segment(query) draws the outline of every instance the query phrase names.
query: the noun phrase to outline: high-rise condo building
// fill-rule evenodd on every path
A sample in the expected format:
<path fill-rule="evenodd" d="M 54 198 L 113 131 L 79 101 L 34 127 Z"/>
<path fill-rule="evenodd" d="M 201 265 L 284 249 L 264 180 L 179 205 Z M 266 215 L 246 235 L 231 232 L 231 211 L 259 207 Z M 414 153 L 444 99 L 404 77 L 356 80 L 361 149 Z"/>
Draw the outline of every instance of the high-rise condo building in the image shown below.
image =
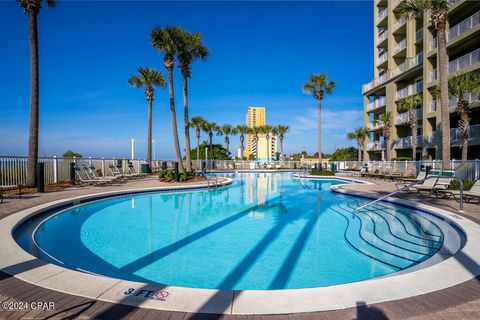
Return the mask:
<path fill-rule="evenodd" d="M 260 134 L 258 141 L 258 146 L 253 135 L 248 134 L 246 138 L 246 142 L 245 157 L 249 158 L 252 155 L 256 157 L 258 151 L 258 159 L 265 161 L 269 159 L 276 159 L 277 151 L 277 137 L 270 134 L 268 142 L 265 135 Z M 263 126 L 266 125 L 266 111 L 265 107 L 249 107 L 246 114 L 246 126 L 250 128 Z"/>
<path fill-rule="evenodd" d="M 374 79 L 363 86 L 364 104 L 364 123 L 370 130 L 370 135 L 365 144 L 365 160 L 382 160 L 386 146 L 383 136 L 383 123 L 379 121 L 380 115 L 386 112 L 391 112 L 391 132 L 389 142 L 389 158 L 409 157 L 413 156 L 409 114 L 399 109 L 399 101 L 407 97 L 419 93 L 423 99 L 416 109 L 418 122 L 417 159 L 441 159 L 441 122 L 446 120 L 441 118 L 438 96 L 438 66 L 436 33 L 428 12 L 422 17 L 403 19 L 398 11 L 401 0 L 374 0 L 373 4 L 374 18 L 373 28 L 374 42 Z M 480 69 L 480 1 L 450 1 L 450 9 L 448 14 L 447 51 L 449 58 L 449 76 Z M 450 116 L 451 138 L 451 156 L 455 159 L 461 159 L 461 138 L 458 128 L 459 117 L 456 111 L 457 99 L 451 98 L 449 102 Z M 470 159 L 480 158 L 480 109 L 474 108 L 471 115 L 470 135 L 468 153 Z M 478 97 L 467 96 L 468 101 L 478 100 Z"/>

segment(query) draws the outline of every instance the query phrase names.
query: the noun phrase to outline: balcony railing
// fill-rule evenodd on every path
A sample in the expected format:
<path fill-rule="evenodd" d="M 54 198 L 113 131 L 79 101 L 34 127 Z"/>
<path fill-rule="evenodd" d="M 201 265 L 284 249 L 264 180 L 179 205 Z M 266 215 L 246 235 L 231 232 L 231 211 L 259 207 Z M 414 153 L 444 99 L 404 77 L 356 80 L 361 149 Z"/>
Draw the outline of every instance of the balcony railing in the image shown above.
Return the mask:
<path fill-rule="evenodd" d="M 436 112 L 437 108 L 437 101 L 435 100 L 431 101 L 429 104 L 428 111 L 431 112 Z"/>
<path fill-rule="evenodd" d="M 406 63 L 404 62 L 403 62 L 395 68 L 390 71 L 390 76 L 391 78 L 395 77 L 400 74 L 404 72 L 405 70 Z"/>
<path fill-rule="evenodd" d="M 450 28 L 447 34 L 447 41 L 450 41 L 454 39 L 463 33 L 473 28 L 479 24 L 480 24 L 480 11 L 479 11 L 474 14 L 456 25 Z"/>
<path fill-rule="evenodd" d="M 399 138 L 395 143 L 395 148 L 398 149 L 412 148 L 412 136 L 406 136 L 408 137 Z M 417 147 L 422 147 L 424 143 L 424 139 L 423 136 L 419 135 L 417 137 Z"/>
<path fill-rule="evenodd" d="M 476 50 L 465 55 L 454 60 L 449 63 L 449 73 L 454 73 L 461 70 L 466 68 L 476 63 L 480 62 L 480 49 L 476 49 Z"/>
<path fill-rule="evenodd" d="M 470 130 L 469 139 L 476 138 L 480 138 L 480 124 L 476 124 L 478 125 L 472 125 L 470 126 Z M 450 140 L 453 141 L 461 141 L 463 138 L 460 132 L 459 128 L 452 128 L 451 131 L 450 136 Z"/>
<path fill-rule="evenodd" d="M 388 51 L 385 51 L 384 53 L 379 56 L 378 63 L 381 64 L 386 61 L 387 61 L 388 57 Z"/>
<path fill-rule="evenodd" d="M 415 67 L 423 63 L 423 52 L 419 52 L 415 57 L 409 58 L 407 60 L 407 69 L 410 69 Z"/>
<path fill-rule="evenodd" d="M 385 9 L 384 10 L 380 12 L 378 16 L 378 20 L 376 21 L 380 22 L 385 18 L 388 16 L 388 11 L 389 10 Z"/>
<path fill-rule="evenodd" d="M 446 35 L 446 40 L 448 42 L 456 38 L 462 34 L 475 27 L 480 24 L 480 10 L 474 14 L 456 25 L 450 28 Z M 430 41 L 429 46 L 429 52 L 430 52 L 436 49 L 438 45 L 437 36 Z"/>
<path fill-rule="evenodd" d="M 378 39 L 378 43 L 380 43 L 384 41 L 388 36 L 388 30 L 386 29 L 384 30 L 380 33 L 379 32 Z"/>
<path fill-rule="evenodd" d="M 393 30 L 395 31 L 401 27 L 406 23 L 406 19 L 403 17 L 400 18 L 395 22 Z"/>
<path fill-rule="evenodd" d="M 423 92 L 423 81 L 421 81 L 414 84 L 411 84 L 404 88 L 397 91 L 396 98 L 397 100 L 402 99 L 408 96 L 421 92 Z"/>
<path fill-rule="evenodd" d="M 476 49 L 476 50 L 456 59 L 450 62 L 448 66 L 448 70 L 449 74 L 453 74 L 454 73 L 462 70 L 472 65 L 480 62 L 480 49 Z M 438 74 L 437 69 L 434 69 L 430 72 L 429 77 L 429 81 L 433 81 L 437 79 L 438 79 Z"/>
<path fill-rule="evenodd" d="M 377 99 L 376 99 L 368 104 L 367 107 L 367 111 L 371 111 L 386 105 L 385 97 L 381 97 Z"/>
<path fill-rule="evenodd" d="M 375 125 L 375 122 L 371 122 L 368 124 L 368 128 L 372 131 L 373 130 L 377 130 L 383 127 L 384 125 L 384 124 L 380 119 Z"/>
<path fill-rule="evenodd" d="M 416 38 L 415 36 L 416 42 L 417 42 L 423 39 L 424 34 L 423 32 L 423 28 L 422 28 L 416 31 Z"/>
<path fill-rule="evenodd" d="M 394 54 L 396 54 L 400 52 L 404 49 L 406 48 L 406 38 L 404 39 L 399 42 L 398 43 L 395 47 L 394 50 Z"/>
<path fill-rule="evenodd" d="M 470 103 L 479 101 L 480 99 L 479 97 L 472 94 L 468 94 L 465 96 L 465 100 Z M 457 107 L 458 99 L 455 97 L 451 97 L 449 100 L 449 104 L 448 104 L 450 109 L 454 109 Z M 437 110 L 437 106 L 438 104 L 437 100 L 433 100 L 433 101 L 429 103 L 429 112 L 434 112 Z"/>
<path fill-rule="evenodd" d="M 410 121 L 410 117 L 409 112 L 403 112 L 405 113 L 398 114 L 396 118 L 396 123 L 397 125 L 407 123 Z M 423 112 L 423 108 L 420 108 L 416 110 L 416 112 L 417 120 L 422 119 Z"/>
<path fill-rule="evenodd" d="M 375 141 L 373 142 L 369 142 L 367 146 L 367 149 L 370 151 L 374 151 L 378 150 L 379 151 L 385 149 L 385 142 L 383 141 Z"/>

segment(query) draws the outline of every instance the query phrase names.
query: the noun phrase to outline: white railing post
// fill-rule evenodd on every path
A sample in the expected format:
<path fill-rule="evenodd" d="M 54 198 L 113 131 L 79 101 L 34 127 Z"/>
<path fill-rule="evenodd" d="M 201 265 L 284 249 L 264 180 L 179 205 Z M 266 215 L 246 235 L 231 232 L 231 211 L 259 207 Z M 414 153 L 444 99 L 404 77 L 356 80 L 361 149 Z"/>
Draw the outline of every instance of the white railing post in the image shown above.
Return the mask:
<path fill-rule="evenodd" d="M 91 167 L 92 163 L 92 159 L 90 155 L 89 160 L 89 164 Z"/>
<path fill-rule="evenodd" d="M 105 167 L 105 159 L 106 158 L 102 157 L 102 176 L 104 177 L 106 176 Z"/>
<path fill-rule="evenodd" d="M 56 156 L 54 156 L 53 163 L 53 173 L 54 177 L 53 178 L 53 182 L 56 183 L 58 182 L 58 161 Z"/>

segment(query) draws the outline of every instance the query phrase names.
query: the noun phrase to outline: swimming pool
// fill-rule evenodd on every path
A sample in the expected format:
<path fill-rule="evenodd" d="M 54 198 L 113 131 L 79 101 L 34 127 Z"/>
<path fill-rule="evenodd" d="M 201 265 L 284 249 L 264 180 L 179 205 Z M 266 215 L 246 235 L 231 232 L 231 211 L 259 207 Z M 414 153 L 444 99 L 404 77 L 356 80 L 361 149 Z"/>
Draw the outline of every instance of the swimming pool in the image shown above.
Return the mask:
<path fill-rule="evenodd" d="M 435 255 L 444 243 L 445 234 L 459 234 L 437 217 L 404 207 L 381 202 L 354 215 L 352 210 L 369 200 L 330 192 L 330 186 L 349 182 L 341 179 L 309 180 L 295 178 L 293 173 L 245 173 L 228 175 L 235 180 L 235 185 L 222 189 L 129 195 L 100 200 L 72 207 L 17 228 L 14 233 L 18 243 L 27 251 L 41 258 L 68 268 L 127 280 L 184 287 L 245 290 L 264 290 L 320 287 L 353 282 L 388 275 L 416 265 Z"/>

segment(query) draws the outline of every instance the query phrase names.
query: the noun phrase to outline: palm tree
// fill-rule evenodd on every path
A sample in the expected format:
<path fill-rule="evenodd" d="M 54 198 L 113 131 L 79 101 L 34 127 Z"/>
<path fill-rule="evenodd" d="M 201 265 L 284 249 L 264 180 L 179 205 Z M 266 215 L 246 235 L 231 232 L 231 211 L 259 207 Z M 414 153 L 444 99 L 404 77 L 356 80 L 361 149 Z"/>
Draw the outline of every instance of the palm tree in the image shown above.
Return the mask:
<path fill-rule="evenodd" d="M 411 134 L 411 142 L 413 155 L 412 156 L 412 160 L 416 161 L 416 153 L 418 138 L 417 132 L 418 132 L 417 106 L 422 104 L 423 99 L 421 94 L 415 94 L 402 99 L 399 103 L 399 111 L 408 111 L 409 118 L 409 122 Z"/>
<path fill-rule="evenodd" d="M 437 31 L 438 50 L 437 57 L 439 73 L 440 95 L 440 102 L 442 130 L 442 164 L 443 170 L 449 169 L 450 161 L 450 118 L 448 102 L 448 60 L 446 44 L 446 32 L 448 21 L 449 0 L 406 0 L 399 5 L 398 9 L 402 16 L 407 17 L 414 17 L 421 16 L 426 12 L 430 12 L 431 17 L 434 27 Z"/>
<path fill-rule="evenodd" d="M 221 134 L 225 135 L 225 143 L 228 157 L 230 154 L 229 149 L 230 139 L 229 137 L 232 133 L 232 126 L 229 124 L 225 124 L 220 127 L 218 132 L 220 136 Z"/>
<path fill-rule="evenodd" d="M 289 126 L 285 125 L 278 125 L 277 128 L 278 135 L 279 135 L 281 155 L 281 156 L 282 161 L 284 157 L 283 146 L 283 142 L 284 136 L 289 130 Z"/>
<path fill-rule="evenodd" d="M 326 73 L 318 73 L 310 76 L 308 81 L 303 85 L 303 91 L 308 94 L 312 94 L 313 98 L 318 101 L 318 154 L 320 166 L 322 165 L 321 138 L 321 107 L 323 99 L 326 94 L 331 94 L 335 87 L 336 83 L 333 81 L 329 81 Z"/>
<path fill-rule="evenodd" d="M 385 157 L 388 162 L 390 160 L 389 147 L 389 143 L 391 124 L 392 126 L 391 117 L 391 112 L 386 112 L 381 114 L 380 114 L 379 118 L 374 120 L 373 123 L 376 126 L 382 123 L 383 127 L 382 132 L 384 138 L 385 144 Z"/>
<path fill-rule="evenodd" d="M 30 114 L 29 137 L 28 149 L 27 170 L 27 174 L 26 187 L 34 187 L 36 184 L 38 153 L 38 149 L 39 113 L 39 72 L 38 49 L 38 38 L 37 17 L 42 7 L 42 0 L 17 0 L 20 6 L 28 16 L 29 22 L 30 64 Z M 45 0 L 47 6 L 54 7 L 56 2 L 55 0 Z"/>
<path fill-rule="evenodd" d="M 196 117 L 192 117 L 190 122 L 189 127 L 192 127 L 196 129 L 197 147 L 197 160 L 200 160 L 200 148 L 199 150 L 200 143 L 200 139 L 201 131 L 206 121 L 204 118 L 197 116 Z"/>
<path fill-rule="evenodd" d="M 271 135 L 277 139 L 279 133 L 278 128 L 277 126 L 273 126 L 271 130 Z M 276 161 L 277 159 L 277 154 L 273 155 L 270 156 L 273 156 Z"/>
<path fill-rule="evenodd" d="M 164 65 L 167 69 L 170 101 L 170 108 L 173 136 L 177 161 L 179 165 L 180 172 L 184 171 L 178 134 L 176 116 L 173 83 L 173 78 L 174 58 L 178 51 L 178 45 L 180 41 L 182 30 L 174 26 L 168 26 L 164 28 L 155 27 L 150 34 L 150 41 L 152 46 L 164 54 Z"/>
<path fill-rule="evenodd" d="M 147 163 L 151 168 L 152 154 L 152 105 L 154 98 L 154 87 L 160 87 L 164 88 L 166 85 L 164 78 L 161 72 L 155 69 L 147 67 L 143 68 L 141 66 L 138 70 L 138 74 L 133 76 L 128 79 L 128 83 L 132 86 L 139 88 L 145 88 L 145 93 L 146 99 L 148 103 L 148 123 L 147 154 Z"/>
<path fill-rule="evenodd" d="M 459 116 L 459 132 L 462 139 L 462 160 L 468 160 L 468 142 L 470 131 L 470 125 L 471 117 L 470 119 L 471 108 L 474 103 L 469 103 L 467 100 L 467 95 L 471 94 L 476 96 L 480 96 L 480 73 L 476 72 L 468 72 L 456 76 L 449 81 L 449 94 L 457 99 L 457 108 L 456 110 Z M 476 104 L 478 104 L 477 100 Z"/>
<path fill-rule="evenodd" d="M 213 153 L 213 136 L 214 132 L 218 132 L 218 125 L 214 122 L 209 122 L 205 121 L 202 127 L 202 128 L 209 136 L 209 144 L 210 154 L 212 157 Z"/>
<path fill-rule="evenodd" d="M 198 58 L 205 60 L 208 55 L 208 50 L 204 45 L 200 33 L 196 32 L 194 33 L 190 33 L 182 30 L 178 50 L 178 56 L 179 66 L 183 79 L 183 88 L 184 110 L 185 142 L 186 146 L 185 150 L 186 154 L 186 169 L 188 172 L 192 171 L 191 158 L 190 137 L 188 109 L 188 80 L 191 76 L 191 70 L 190 66 L 193 61 Z"/>
<path fill-rule="evenodd" d="M 240 147 L 241 153 L 240 155 L 242 160 L 243 160 L 244 154 L 244 138 L 246 133 L 247 135 L 248 131 L 248 127 L 244 125 L 237 125 L 236 130 L 237 128 L 238 133 L 240 136 Z"/>
<path fill-rule="evenodd" d="M 364 142 L 366 138 L 369 134 L 369 129 L 366 127 L 359 127 L 354 130 L 354 132 L 350 133 L 347 134 L 347 138 L 350 140 L 356 140 L 358 148 L 358 161 L 362 161 L 362 149 Z"/>
<path fill-rule="evenodd" d="M 271 159 L 270 152 L 271 148 L 270 143 L 270 134 L 272 134 L 273 127 L 269 125 L 265 125 L 264 127 L 263 125 L 263 132 L 265 135 L 267 142 L 267 158 L 269 162 Z"/>

